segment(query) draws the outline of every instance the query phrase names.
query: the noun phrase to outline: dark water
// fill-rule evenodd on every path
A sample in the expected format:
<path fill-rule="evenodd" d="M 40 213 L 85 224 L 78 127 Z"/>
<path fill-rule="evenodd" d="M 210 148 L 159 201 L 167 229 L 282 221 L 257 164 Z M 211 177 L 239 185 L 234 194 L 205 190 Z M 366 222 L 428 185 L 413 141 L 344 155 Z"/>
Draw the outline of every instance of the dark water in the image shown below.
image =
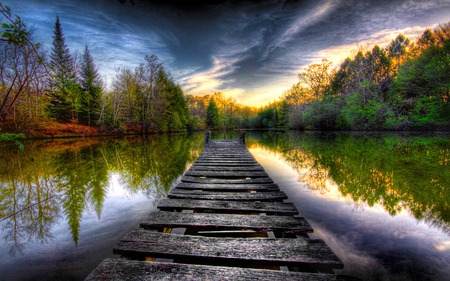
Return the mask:
<path fill-rule="evenodd" d="M 145 139 L 139 138 L 130 138 L 119 140 L 94 138 L 82 140 L 30 141 L 25 143 L 25 152 L 21 155 L 15 146 L 0 146 L 0 280 L 83 280 L 104 257 L 112 256 L 112 248 L 126 232 L 139 227 L 139 221 L 148 214 L 156 210 L 155 203 L 158 198 L 165 197 L 172 184 L 184 173 L 187 165 L 195 160 L 203 148 L 203 135 L 182 135 L 151 136 Z"/>
<path fill-rule="evenodd" d="M 375 134 L 325 134 L 292 132 L 280 133 L 250 133 L 247 146 L 270 175 L 283 189 L 302 215 L 311 223 L 315 232 L 315 237 L 323 239 L 344 262 L 344 270 L 336 272 L 368 280 L 450 280 L 450 134 L 423 135 Z"/>
<path fill-rule="evenodd" d="M 314 237 L 324 239 L 346 265 L 339 273 L 369 280 L 448 280 L 450 273 L 450 139 L 448 134 L 420 135 L 374 134 L 327 134 L 288 132 L 248 132 L 247 146 L 270 175 L 288 195 L 315 230 Z M 100 261 L 112 255 L 112 246 L 129 230 L 137 228 L 140 220 L 154 210 L 158 198 L 164 197 L 170 188 L 197 157 L 203 148 L 203 133 L 189 135 L 168 135 L 145 138 L 38 141 L 27 142 L 25 153 L 21 155 L 14 146 L 0 146 L 0 280 L 83 280 Z M 236 138 L 237 134 L 217 133 L 212 138 Z"/>

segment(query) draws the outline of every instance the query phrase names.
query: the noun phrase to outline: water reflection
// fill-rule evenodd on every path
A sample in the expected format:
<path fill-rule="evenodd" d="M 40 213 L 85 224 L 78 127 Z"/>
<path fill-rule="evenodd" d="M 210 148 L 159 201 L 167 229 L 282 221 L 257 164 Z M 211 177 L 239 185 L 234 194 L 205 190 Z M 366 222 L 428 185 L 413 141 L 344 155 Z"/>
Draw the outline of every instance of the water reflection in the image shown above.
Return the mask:
<path fill-rule="evenodd" d="M 356 206 L 368 206 L 381 205 L 387 213 L 393 216 L 405 211 L 418 220 L 439 228 L 446 233 L 450 233 L 450 210 L 449 206 L 450 190 L 450 139 L 448 135 L 436 136 L 388 134 L 320 134 L 293 132 L 280 133 L 274 132 L 249 132 L 248 137 L 248 147 L 260 146 L 281 154 L 283 159 L 299 174 L 299 181 L 307 184 L 310 188 L 325 193 L 330 192 L 330 186 L 337 186 L 337 190 L 344 196 L 352 200 Z"/>
<path fill-rule="evenodd" d="M 93 210 L 100 219 L 112 176 L 117 176 L 123 188 L 130 194 L 143 193 L 148 197 L 157 198 L 165 195 L 174 181 L 185 171 L 186 164 L 195 160 L 202 150 L 202 134 L 190 135 L 174 135 L 152 136 L 144 139 L 139 137 L 128 138 L 119 140 L 94 138 L 79 140 L 32 141 L 25 143 L 25 152 L 21 155 L 14 146 L 2 146 L 0 162 L 0 222 L 3 245 L 7 245 L 11 255 L 21 252 L 29 240 L 46 242 L 52 239 L 52 230 L 62 217 L 67 222 L 75 245 L 79 242 L 81 220 L 85 209 Z"/>

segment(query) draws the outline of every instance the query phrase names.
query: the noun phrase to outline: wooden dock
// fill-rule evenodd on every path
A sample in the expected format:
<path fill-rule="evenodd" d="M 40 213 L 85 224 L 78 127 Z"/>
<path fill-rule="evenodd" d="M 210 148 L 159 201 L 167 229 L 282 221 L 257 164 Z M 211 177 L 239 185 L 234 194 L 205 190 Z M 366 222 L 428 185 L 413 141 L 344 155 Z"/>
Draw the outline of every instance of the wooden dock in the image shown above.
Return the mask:
<path fill-rule="evenodd" d="M 287 197 L 272 180 L 254 158 L 241 140 L 221 141 L 210 141 L 206 139 L 208 143 L 201 155 L 182 178 L 180 183 L 168 193 L 168 199 L 161 200 L 158 205 L 160 211 L 151 214 L 140 223 L 141 230 L 133 231 L 126 234 L 112 251 L 122 257 L 114 259 L 105 259 L 85 280 L 338 280 L 332 269 L 341 269 L 343 265 L 339 259 L 322 240 L 307 237 L 313 230 L 306 220 L 298 215 L 298 211 L 292 203 L 283 202 Z"/>

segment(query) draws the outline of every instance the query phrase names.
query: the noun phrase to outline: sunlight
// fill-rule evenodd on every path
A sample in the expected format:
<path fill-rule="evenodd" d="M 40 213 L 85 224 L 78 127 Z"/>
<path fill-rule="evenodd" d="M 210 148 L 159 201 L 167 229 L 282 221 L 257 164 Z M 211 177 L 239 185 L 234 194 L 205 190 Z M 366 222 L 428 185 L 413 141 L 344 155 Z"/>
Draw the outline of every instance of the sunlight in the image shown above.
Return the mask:
<path fill-rule="evenodd" d="M 353 55 L 358 48 L 358 46 L 365 47 L 372 49 L 374 45 L 379 45 L 381 48 L 385 47 L 394 39 L 401 33 L 412 41 L 422 34 L 426 28 L 433 28 L 438 25 L 434 25 L 430 27 L 416 26 L 409 27 L 402 29 L 386 29 L 381 31 L 366 35 L 359 40 L 358 42 L 349 44 L 334 46 L 330 48 L 321 50 L 312 55 L 316 58 L 310 63 L 320 63 L 322 58 L 326 58 L 332 62 L 332 66 L 336 67 L 344 60 L 348 57 Z M 301 67 L 298 71 L 299 72 L 303 71 L 307 66 L 307 65 Z"/>
<path fill-rule="evenodd" d="M 443 241 L 442 243 L 435 245 L 435 249 L 437 249 L 439 251 L 450 251 L 450 240 L 446 240 L 448 241 Z"/>
<path fill-rule="evenodd" d="M 216 57 L 213 57 L 213 66 L 209 69 L 205 71 L 196 73 L 182 80 L 183 90 L 188 94 L 198 95 L 202 95 L 211 94 L 215 92 L 222 91 L 218 88 L 228 81 L 222 79 L 220 78 L 233 72 L 236 68 L 235 64 L 237 60 L 235 59 L 224 59 Z"/>
<path fill-rule="evenodd" d="M 120 177 L 119 173 L 111 173 L 109 177 L 108 197 L 112 198 L 117 197 L 122 197 L 126 195 L 127 195 L 127 191 L 123 188 L 123 186 L 120 182 Z"/>

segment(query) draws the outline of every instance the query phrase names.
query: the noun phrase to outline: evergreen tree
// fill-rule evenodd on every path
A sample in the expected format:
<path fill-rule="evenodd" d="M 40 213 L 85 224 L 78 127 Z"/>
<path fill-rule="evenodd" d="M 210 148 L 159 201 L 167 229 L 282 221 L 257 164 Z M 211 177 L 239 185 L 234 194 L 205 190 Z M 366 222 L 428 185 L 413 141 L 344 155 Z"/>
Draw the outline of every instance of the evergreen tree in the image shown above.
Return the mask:
<path fill-rule="evenodd" d="M 82 90 L 80 104 L 80 109 L 79 118 L 82 124 L 92 125 L 94 121 L 98 120 L 100 108 L 101 90 L 101 80 L 87 45 L 86 46 L 83 55 L 80 62 L 79 77 L 81 89 Z"/>
<path fill-rule="evenodd" d="M 219 124 L 219 110 L 213 98 L 211 97 L 209 104 L 207 108 L 206 121 L 207 126 L 213 128 L 217 127 Z"/>
<path fill-rule="evenodd" d="M 51 52 L 50 57 L 50 64 L 52 71 L 52 76 L 53 80 L 51 82 L 52 90 L 49 111 L 50 116 L 60 121 L 76 121 L 77 117 L 77 113 L 79 106 L 79 88 L 75 81 L 75 74 L 74 63 L 68 47 L 67 47 L 60 22 L 59 18 L 57 15 L 54 28 L 54 32 Z"/>

